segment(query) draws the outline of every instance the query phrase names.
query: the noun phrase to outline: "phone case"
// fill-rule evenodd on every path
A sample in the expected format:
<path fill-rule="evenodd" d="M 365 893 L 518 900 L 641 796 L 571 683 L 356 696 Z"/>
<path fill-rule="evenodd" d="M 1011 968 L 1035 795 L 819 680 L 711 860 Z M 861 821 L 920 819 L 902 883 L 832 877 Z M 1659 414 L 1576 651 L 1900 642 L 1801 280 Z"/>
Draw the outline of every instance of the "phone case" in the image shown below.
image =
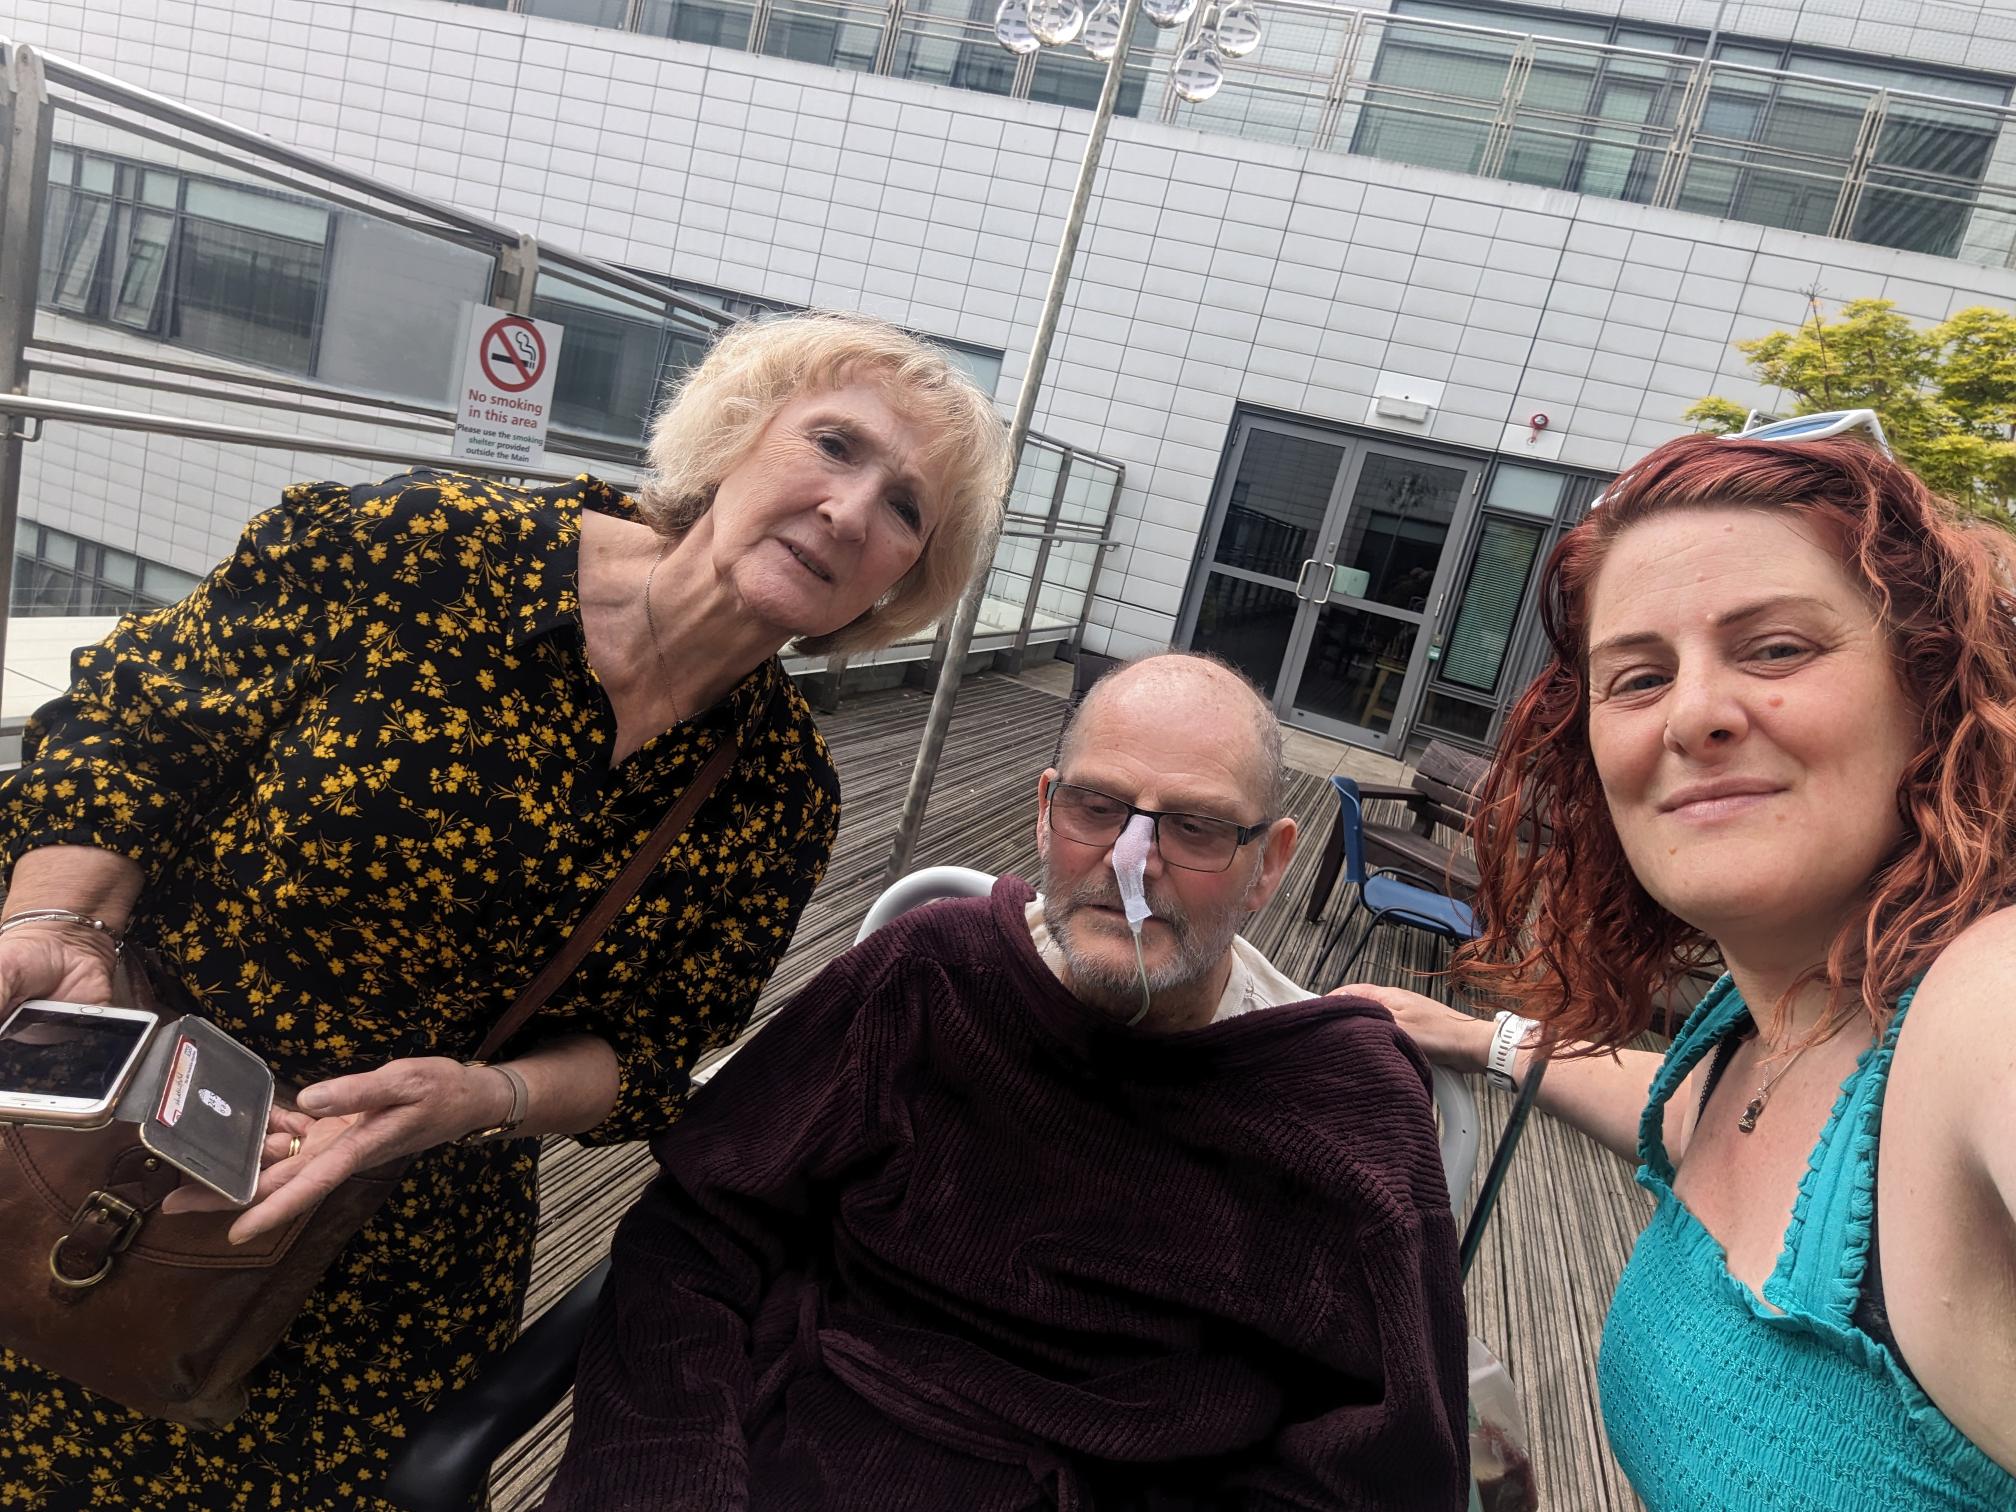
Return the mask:
<path fill-rule="evenodd" d="M 162 1027 L 119 1107 L 119 1117 L 133 1110 L 143 1144 L 187 1174 L 241 1206 L 251 1203 L 262 1167 L 260 1158 L 273 1094 L 273 1075 L 261 1058 L 206 1021 L 190 1015 Z"/>

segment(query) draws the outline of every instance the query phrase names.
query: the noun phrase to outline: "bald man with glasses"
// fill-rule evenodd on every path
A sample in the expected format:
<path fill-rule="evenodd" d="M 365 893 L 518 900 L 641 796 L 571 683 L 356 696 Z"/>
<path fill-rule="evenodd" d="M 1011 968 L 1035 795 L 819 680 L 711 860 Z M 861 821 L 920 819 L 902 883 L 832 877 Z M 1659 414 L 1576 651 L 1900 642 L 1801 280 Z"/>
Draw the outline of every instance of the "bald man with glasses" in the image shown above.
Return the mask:
<path fill-rule="evenodd" d="M 1279 888 L 1297 837 L 1281 806 L 1281 732 L 1267 703 L 1239 673 L 1209 658 L 1172 652 L 1117 668 L 1087 695 L 1036 791 L 1043 891 L 1005 876 L 989 898 L 938 904 L 899 918 L 835 961 L 728 1064 L 654 1148 L 662 1171 L 617 1233 L 613 1279 L 581 1360 L 572 1437 L 546 1512 L 748 1508 L 763 1512 L 1021 1512 L 1022 1508 L 1458 1510 L 1467 1498 L 1466 1351 L 1453 1222 L 1438 1156 L 1426 1065 L 1382 1009 L 1358 999 L 1312 998 L 1237 934 Z M 1136 941 L 1119 876 L 1132 864 L 1149 912 Z"/>

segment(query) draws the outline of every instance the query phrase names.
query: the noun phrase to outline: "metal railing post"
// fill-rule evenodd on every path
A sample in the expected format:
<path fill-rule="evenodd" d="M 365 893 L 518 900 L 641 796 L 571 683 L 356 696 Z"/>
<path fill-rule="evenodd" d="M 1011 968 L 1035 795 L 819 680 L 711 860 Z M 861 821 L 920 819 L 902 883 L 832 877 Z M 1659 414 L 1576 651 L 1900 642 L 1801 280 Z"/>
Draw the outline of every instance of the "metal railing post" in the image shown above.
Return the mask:
<path fill-rule="evenodd" d="M 889 0 L 885 13 L 884 30 L 873 65 L 873 73 L 879 76 L 885 76 L 893 73 L 899 33 L 904 19 L 904 0 Z"/>
<path fill-rule="evenodd" d="M 1101 93 L 1090 124 L 1071 203 L 1028 359 L 1008 437 L 1009 454 L 1017 467 L 1031 427 L 1094 182 L 1130 54 L 1129 46 L 1142 0 L 1125 0 L 1120 23 L 1121 44 L 1108 64 Z M 907 873 L 914 855 L 956 697 L 967 648 L 971 641 L 991 567 L 996 532 L 992 532 L 975 580 L 961 599 L 950 629 L 949 642 L 906 797 L 886 876 L 893 881 Z"/>
<path fill-rule="evenodd" d="M 1118 543 L 1109 540 L 1098 543 L 1094 549 L 1086 588 L 1070 644 L 1074 660 L 1082 648 L 1085 631 L 1094 602 L 1107 554 L 1118 548 Z"/>
<path fill-rule="evenodd" d="M 1113 539 L 1114 522 L 1117 517 L 1119 501 L 1125 487 L 1126 471 L 1124 464 L 1114 464 L 1114 475 L 1106 514 L 1100 528 L 1101 541 L 1094 547 L 1085 591 L 1070 642 L 1071 653 L 1074 660 L 1081 650 L 1085 631 L 1096 596 L 1107 553 L 1118 548 L 1119 543 Z"/>
<path fill-rule="evenodd" d="M 1692 68 L 1677 111 L 1664 162 L 1649 203 L 1655 207 L 1672 208 L 1682 192 L 1691 160 L 1694 140 L 1712 85 L 1713 58 L 1701 60 Z"/>
<path fill-rule="evenodd" d="M 1514 133 L 1525 86 L 1536 55 L 1535 38 L 1527 35 L 1516 45 L 1507 66 L 1506 78 L 1497 113 L 1487 133 L 1477 172 L 1481 176 L 1494 178 L 1500 176 Z"/>
<path fill-rule="evenodd" d="M 520 233 L 514 242 L 498 246 L 490 295 L 493 305 L 528 317 L 532 316 L 538 278 L 539 250 L 537 240 L 529 233 Z"/>
<path fill-rule="evenodd" d="M 1038 604 L 1038 599 L 1050 556 L 1054 546 L 1074 455 L 1068 450 L 1060 453 L 1059 471 L 1030 578 L 1030 582 L 1020 622 L 1011 653 L 1012 671 L 1021 671 Z"/>
<path fill-rule="evenodd" d="M 40 59 L 30 47 L 15 45 L 7 52 L 0 76 L 0 122 L 5 128 L 4 159 L 0 159 L 0 393 L 26 395 L 29 374 L 25 352 L 34 327 L 53 112 Z M 0 665 L 4 665 L 20 501 L 20 485 L 25 443 L 21 422 L 15 416 L 0 416 Z"/>
<path fill-rule="evenodd" d="M 1889 89 L 1879 87 L 1867 105 L 1839 195 L 1828 235 L 1847 240 L 1857 214 L 1886 121 L 1889 102 Z"/>
<path fill-rule="evenodd" d="M 1349 142 L 1339 147 L 1336 142 L 1350 90 L 1355 80 L 1356 61 L 1365 26 L 1365 14 L 1357 11 L 1339 11 L 1344 19 L 1344 36 L 1340 44 L 1338 59 L 1319 116 L 1313 144 L 1317 149 L 1349 152 Z"/>

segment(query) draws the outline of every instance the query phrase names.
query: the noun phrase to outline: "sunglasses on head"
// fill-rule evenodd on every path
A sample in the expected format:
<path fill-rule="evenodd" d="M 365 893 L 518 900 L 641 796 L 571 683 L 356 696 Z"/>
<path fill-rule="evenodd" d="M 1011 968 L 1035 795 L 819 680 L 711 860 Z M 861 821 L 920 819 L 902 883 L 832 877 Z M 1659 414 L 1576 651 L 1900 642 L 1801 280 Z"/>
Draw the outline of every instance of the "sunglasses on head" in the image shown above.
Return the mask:
<path fill-rule="evenodd" d="M 1826 439 L 1857 429 L 1866 429 L 1874 442 L 1887 456 L 1893 455 L 1879 417 L 1873 409 L 1862 408 L 1815 413 L 1778 420 L 1759 421 L 1754 410 L 1742 430 L 1714 438 L 1723 441 L 1808 441 Z M 1605 496 L 1599 495 L 1589 506 L 1591 514 L 1603 504 Z"/>
<path fill-rule="evenodd" d="M 1879 418 L 1874 410 L 1863 408 L 1823 412 L 1758 423 L 1754 412 L 1742 431 L 1720 438 L 1726 440 L 1764 440 L 1779 441 L 1824 439 L 1859 428 L 1866 429 L 1874 441 L 1887 455 L 1891 450 Z"/>

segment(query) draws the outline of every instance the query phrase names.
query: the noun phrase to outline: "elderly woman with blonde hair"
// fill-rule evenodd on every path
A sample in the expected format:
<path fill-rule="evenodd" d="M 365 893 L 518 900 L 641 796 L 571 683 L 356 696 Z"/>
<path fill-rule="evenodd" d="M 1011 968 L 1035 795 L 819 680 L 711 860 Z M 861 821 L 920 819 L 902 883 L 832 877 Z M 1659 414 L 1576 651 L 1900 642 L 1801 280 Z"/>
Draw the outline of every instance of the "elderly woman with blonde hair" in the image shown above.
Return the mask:
<path fill-rule="evenodd" d="M 928 345 L 864 317 L 806 316 L 732 330 L 671 398 L 649 441 L 653 476 L 634 500 L 589 476 L 541 490 L 422 470 L 373 486 L 299 485 L 250 525 L 240 544 L 183 603 L 130 618 L 77 659 L 73 686 L 34 717 L 0 817 L 9 882 L 0 945 L 0 1010 L 32 997 L 108 1001 L 112 941 L 144 942 L 193 1008 L 267 1059 L 299 1110 L 276 1113 L 258 1199 L 231 1221 L 234 1241 L 294 1223 L 353 1172 L 417 1155 L 249 1383 L 249 1405 L 222 1435 L 146 1418 L 0 1350 L 0 1480 L 36 1507 L 369 1507 L 391 1443 L 434 1396 L 471 1378 L 515 1333 L 535 1225 L 538 1134 L 564 1133 L 595 1144 L 646 1138 L 677 1118 L 694 1058 L 736 1034 L 782 954 L 831 850 L 841 798 L 829 752 L 777 655 L 885 646 L 944 614 L 978 567 L 1011 472 L 1004 431 L 987 397 Z M 676 842 L 544 1011 L 487 1066 L 464 1063 L 718 748 L 737 752 Z M 170 1214 L 211 1205 L 187 1186 L 161 1199 Z"/>

